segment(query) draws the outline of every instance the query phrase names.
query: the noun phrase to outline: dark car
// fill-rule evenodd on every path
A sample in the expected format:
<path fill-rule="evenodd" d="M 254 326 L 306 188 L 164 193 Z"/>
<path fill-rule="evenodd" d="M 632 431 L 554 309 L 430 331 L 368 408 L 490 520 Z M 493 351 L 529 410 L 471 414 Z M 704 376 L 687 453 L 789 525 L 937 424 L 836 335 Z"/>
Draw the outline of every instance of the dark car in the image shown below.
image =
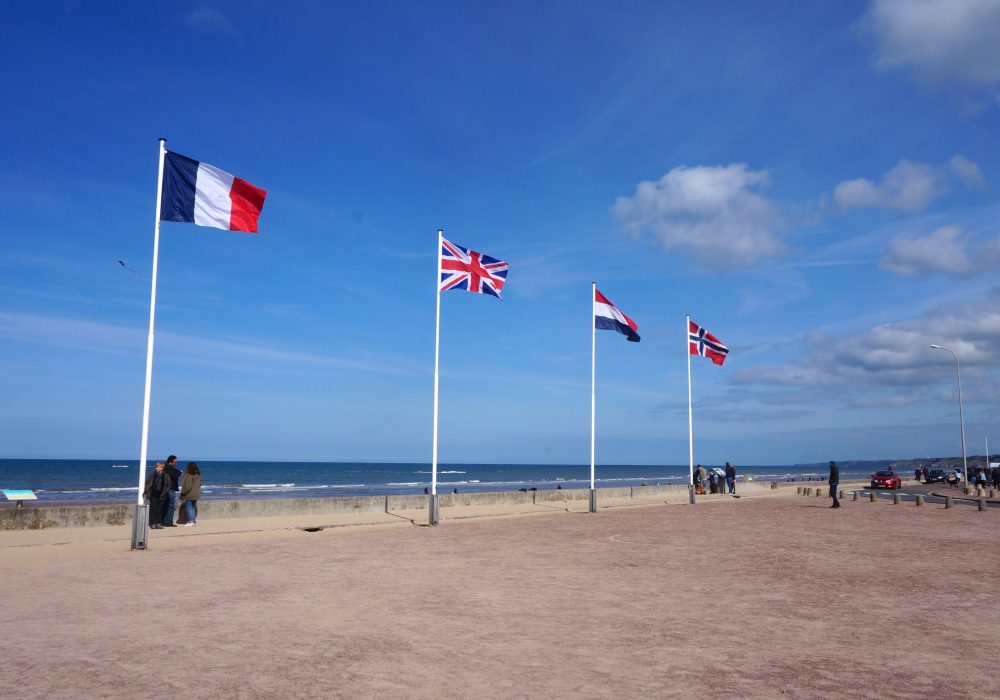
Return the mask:
<path fill-rule="evenodd" d="M 946 483 L 946 475 L 944 470 L 938 469 L 931 469 L 929 472 L 924 482 L 928 484 L 935 483 Z"/>
<path fill-rule="evenodd" d="M 896 489 L 901 489 L 901 479 L 896 472 L 889 470 L 877 471 L 872 477 L 870 487 L 873 489 L 881 488 Z"/>

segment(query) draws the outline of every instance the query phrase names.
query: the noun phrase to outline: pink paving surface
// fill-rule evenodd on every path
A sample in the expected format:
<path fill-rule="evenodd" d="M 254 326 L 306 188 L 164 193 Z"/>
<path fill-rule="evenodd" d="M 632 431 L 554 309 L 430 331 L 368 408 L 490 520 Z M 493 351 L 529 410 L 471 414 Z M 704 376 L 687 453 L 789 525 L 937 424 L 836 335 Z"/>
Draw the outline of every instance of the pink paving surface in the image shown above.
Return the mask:
<path fill-rule="evenodd" d="M 0 693 L 6 697 L 240 698 L 303 697 L 609 697 L 976 698 L 1000 696 L 996 660 L 1000 658 L 999 511 L 847 501 L 838 512 L 825 499 L 790 496 L 666 506 L 447 522 L 436 528 L 404 526 L 221 535 L 154 541 L 147 552 L 128 552 L 119 542 L 0 548 Z"/>

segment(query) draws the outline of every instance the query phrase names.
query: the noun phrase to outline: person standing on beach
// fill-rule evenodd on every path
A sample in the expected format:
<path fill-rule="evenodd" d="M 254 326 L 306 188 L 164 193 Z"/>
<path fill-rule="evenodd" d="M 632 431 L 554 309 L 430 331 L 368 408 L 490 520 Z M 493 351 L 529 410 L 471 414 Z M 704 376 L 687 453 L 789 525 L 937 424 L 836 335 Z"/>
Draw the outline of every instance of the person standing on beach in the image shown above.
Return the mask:
<path fill-rule="evenodd" d="M 150 475 L 146 481 L 144 496 L 150 508 L 149 520 L 151 529 L 163 529 L 163 513 L 171 490 L 170 477 L 165 471 L 165 464 L 157 461 L 154 473 Z"/>
<path fill-rule="evenodd" d="M 171 487 L 168 496 L 168 501 L 164 509 L 162 517 L 162 524 L 166 527 L 173 527 L 177 526 L 173 522 L 182 473 L 176 466 L 177 458 L 175 455 L 170 455 L 167 459 L 164 472 L 169 476 L 171 483 Z"/>
<path fill-rule="evenodd" d="M 728 494 L 735 495 L 736 470 L 728 461 L 725 466 L 725 477 L 728 490 Z"/>
<path fill-rule="evenodd" d="M 840 504 L 838 499 L 839 471 L 838 467 L 834 461 L 829 461 L 829 474 L 828 483 L 829 481 L 830 497 L 834 500 L 830 508 L 839 508 Z"/>
<path fill-rule="evenodd" d="M 197 502 L 200 496 L 201 480 L 200 468 L 196 462 L 190 462 L 187 466 L 181 481 L 180 495 L 181 507 L 185 509 L 186 517 L 185 528 L 196 525 L 197 511 Z"/>

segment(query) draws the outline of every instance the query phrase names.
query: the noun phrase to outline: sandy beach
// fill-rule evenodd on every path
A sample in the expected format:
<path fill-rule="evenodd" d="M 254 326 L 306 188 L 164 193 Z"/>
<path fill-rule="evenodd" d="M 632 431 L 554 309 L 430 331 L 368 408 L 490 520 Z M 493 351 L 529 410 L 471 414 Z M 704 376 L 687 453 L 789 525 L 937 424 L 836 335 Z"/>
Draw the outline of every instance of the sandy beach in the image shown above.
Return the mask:
<path fill-rule="evenodd" d="M 348 697 L 622 697 L 979 698 L 1000 696 L 994 661 L 1000 653 L 1000 616 L 997 601 L 999 511 L 847 501 L 838 512 L 824 499 L 782 494 L 706 501 L 700 504 L 610 508 L 591 515 L 582 507 L 506 516 L 498 511 L 427 527 L 402 519 L 306 532 L 301 523 L 244 523 L 241 531 L 208 524 L 151 539 L 148 552 L 129 552 L 128 537 L 106 540 L 98 528 L 62 529 L 61 535 L 0 532 L 0 683 L 12 696 L 36 698 L 174 696 L 193 698 Z"/>

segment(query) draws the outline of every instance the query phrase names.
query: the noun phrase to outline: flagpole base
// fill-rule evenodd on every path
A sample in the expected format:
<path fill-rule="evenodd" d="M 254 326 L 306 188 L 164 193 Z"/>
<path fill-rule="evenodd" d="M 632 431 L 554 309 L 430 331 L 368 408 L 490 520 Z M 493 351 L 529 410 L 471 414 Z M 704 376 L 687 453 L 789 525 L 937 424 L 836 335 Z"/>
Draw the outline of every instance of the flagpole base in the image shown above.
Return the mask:
<path fill-rule="evenodd" d="M 437 494 L 433 494 L 429 496 L 429 517 L 428 524 L 435 527 L 439 522 L 439 503 Z"/>
<path fill-rule="evenodd" d="M 689 485 L 689 504 L 696 504 L 695 493 L 695 489 L 693 485 Z"/>
<path fill-rule="evenodd" d="M 591 488 L 589 498 L 589 513 L 597 513 L 597 492 L 595 488 Z"/>
<path fill-rule="evenodd" d="M 131 550 L 147 550 L 148 521 L 148 515 L 149 507 L 145 504 L 136 504 L 134 508 L 131 546 Z"/>

